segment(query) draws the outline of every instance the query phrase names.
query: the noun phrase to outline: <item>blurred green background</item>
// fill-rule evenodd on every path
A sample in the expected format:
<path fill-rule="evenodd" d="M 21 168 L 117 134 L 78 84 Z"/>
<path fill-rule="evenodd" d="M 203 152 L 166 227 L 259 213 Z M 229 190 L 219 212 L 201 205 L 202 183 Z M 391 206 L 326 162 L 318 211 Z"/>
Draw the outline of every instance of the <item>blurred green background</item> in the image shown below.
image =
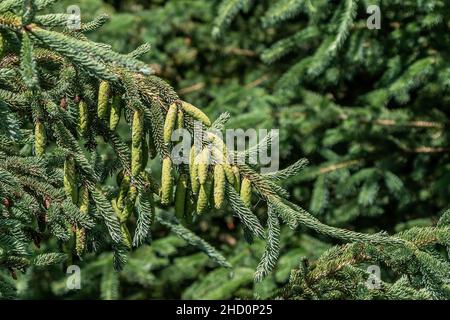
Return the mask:
<path fill-rule="evenodd" d="M 366 16 L 363 5 L 358 12 L 359 19 L 339 53 L 327 62 L 318 74 L 305 72 L 305 67 L 322 58 L 314 54 L 322 39 L 331 32 L 332 7 L 338 7 L 339 1 L 304 1 L 314 5 L 280 20 L 269 19 L 277 14 L 270 0 L 257 1 L 237 14 L 220 38 L 211 36 L 221 1 L 209 0 L 134 0 L 118 1 L 83 0 L 79 1 L 62 1 L 54 6 L 52 12 L 64 12 L 69 5 L 80 5 L 83 22 L 107 12 L 112 20 L 100 30 L 89 34 L 90 39 L 110 44 L 118 52 L 130 52 L 144 42 L 150 43 L 153 49 L 143 59 L 155 69 L 157 75 L 169 82 L 183 99 L 203 109 L 212 119 L 227 111 L 231 113 L 230 128 L 280 128 L 281 162 L 283 167 L 302 157 L 309 158 L 310 167 L 301 175 L 286 182 L 285 187 L 291 192 L 293 201 L 306 208 L 327 224 L 365 232 L 386 231 L 393 233 L 415 226 L 431 225 L 448 204 L 450 169 L 448 158 L 448 133 L 450 68 L 446 60 L 450 46 L 448 25 L 433 20 L 448 21 L 448 8 L 429 8 L 414 1 L 392 1 L 383 13 L 383 29 L 372 32 L 364 27 Z M 188 227 L 223 251 L 235 268 L 231 271 L 216 267 L 206 256 L 164 230 L 155 230 L 153 244 L 133 251 L 124 272 L 113 272 L 110 253 L 88 257 L 77 263 L 82 269 L 82 290 L 67 291 L 65 269 L 30 270 L 19 281 L 19 294 L 22 298 L 127 299 L 179 298 L 196 299 L 265 298 L 275 297 L 287 282 L 292 269 L 297 269 L 302 258 L 314 259 L 336 242 L 308 231 L 283 229 L 280 260 L 275 272 L 258 284 L 253 283 L 253 274 L 264 248 L 264 243 L 247 244 L 230 211 L 225 209 L 202 217 Z M 318 30 L 309 39 L 291 37 L 312 24 Z M 286 52 L 273 59 L 281 46 Z"/>

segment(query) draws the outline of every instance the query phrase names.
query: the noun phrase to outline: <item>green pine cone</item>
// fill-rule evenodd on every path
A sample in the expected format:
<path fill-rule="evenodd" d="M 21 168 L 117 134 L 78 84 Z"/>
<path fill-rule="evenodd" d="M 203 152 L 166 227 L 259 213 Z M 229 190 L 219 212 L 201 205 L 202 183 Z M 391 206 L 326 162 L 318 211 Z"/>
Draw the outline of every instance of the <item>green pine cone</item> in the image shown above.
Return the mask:
<path fill-rule="evenodd" d="M 47 142 L 45 130 L 43 123 L 39 121 L 37 121 L 35 125 L 35 152 L 37 156 L 43 156 L 45 152 L 46 140 Z"/>
<path fill-rule="evenodd" d="M 111 202 L 111 205 L 116 215 L 119 219 L 123 243 L 125 244 L 128 249 L 132 249 L 132 243 L 131 236 L 128 229 L 126 225 L 126 219 L 124 219 L 123 214 L 123 213 L 118 207 L 116 200 L 113 199 Z"/>
<path fill-rule="evenodd" d="M 104 119 L 108 111 L 108 107 L 109 103 L 108 103 L 110 91 L 110 86 L 108 82 L 106 81 L 101 81 L 99 86 L 98 99 L 97 111 L 99 119 Z"/>
<path fill-rule="evenodd" d="M 123 222 L 120 226 L 122 234 L 122 237 L 125 245 L 130 251 L 132 247 L 132 240 L 131 235 L 126 224 L 124 223 Z"/>
<path fill-rule="evenodd" d="M 226 146 L 225 146 L 223 141 L 219 139 L 215 139 L 214 143 L 214 147 L 212 150 L 213 156 L 216 162 L 222 165 L 226 178 L 226 180 L 232 185 L 236 184 L 235 183 L 235 175 L 233 171 L 232 167 L 229 163 L 227 153 Z"/>
<path fill-rule="evenodd" d="M 137 189 L 135 186 L 131 185 L 128 191 L 127 196 L 126 203 L 125 207 L 121 213 L 120 219 L 125 223 L 128 219 L 132 213 L 135 207 L 137 195 L 138 194 Z"/>
<path fill-rule="evenodd" d="M 185 210 L 185 205 L 187 186 L 187 182 L 188 178 L 186 174 L 181 174 L 176 187 L 175 198 L 175 213 L 177 217 L 181 219 L 183 217 Z"/>
<path fill-rule="evenodd" d="M 223 166 L 220 164 L 218 164 L 214 166 L 214 204 L 216 209 L 218 209 L 222 208 L 224 200 L 225 192 L 225 185 L 226 181 L 225 172 Z"/>
<path fill-rule="evenodd" d="M 79 257 L 81 257 L 85 251 L 86 247 L 86 232 L 85 228 L 77 228 L 75 236 L 75 244 L 76 252 Z"/>
<path fill-rule="evenodd" d="M 180 109 L 178 109 L 177 116 L 177 129 L 181 129 L 184 128 L 184 114 L 182 110 Z"/>
<path fill-rule="evenodd" d="M 171 200 L 173 187 L 172 165 L 172 160 L 168 157 L 167 157 L 163 159 L 162 168 L 161 189 L 161 203 L 165 205 L 169 204 Z"/>
<path fill-rule="evenodd" d="M 109 126 L 111 131 L 115 131 L 120 120 L 121 112 L 122 108 L 121 99 L 119 96 L 114 96 L 112 101 L 110 115 L 110 119 Z"/>
<path fill-rule="evenodd" d="M 144 126 L 143 115 L 142 111 L 135 111 L 133 116 L 132 131 L 132 137 L 131 170 L 133 176 L 138 176 L 142 170 L 143 164 L 143 146 L 142 148 Z"/>
<path fill-rule="evenodd" d="M 164 127 L 163 137 L 166 144 L 168 144 L 171 142 L 171 138 L 177 119 L 177 113 L 178 109 L 176 104 L 172 103 L 170 106 L 166 116 Z"/>
<path fill-rule="evenodd" d="M 0 58 L 3 57 L 4 52 L 5 50 L 5 46 L 4 42 L 5 42 L 1 33 L 0 34 Z"/>
<path fill-rule="evenodd" d="M 190 104 L 186 102 L 182 101 L 181 106 L 184 112 L 185 112 L 193 118 L 201 122 L 206 126 L 211 126 L 211 122 L 207 115 L 201 111 L 201 110 Z"/>
<path fill-rule="evenodd" d="M 223 167 L 227 181 L 232 185 L 234 186 L 235 184 L 235 175 L 234 173 L 231 165 L 227 163 L 226 162 L 223 166 Z"/>
<path fill-rule="evenodd" d="M 142 170 L 146 170 L 145 169 L 147 166 L 149 158 L 149 147 L 147 141 L 148 140 L 144 137 L 142 141 Z"/>
<path fill-rule="evenodd" d="M 206 185 L 201 185 L 199 191 L 198 195 L 196 211 L 198 215 L 202 214 L 206 211 L 208 204 L 208 194 L 206 189 Z"/>
<path fill-rule="evenodd" d="M 252 192 L 251 181 L 247 178 L 244 177 L 242 180 L 240 194 L 241 199 L 245 205 L 249 208 L 251 208 L 252 204 L 251 205 Z"/>
<path fill-rule="evenodd" d="M 191 189 L 194 195 L 198 193 L 200 186 L 200 184 L 198 178 L 198 165 L 196 162 L 196 155 L 195 146 L 192 146 L 191 148 L 189 160 L 189 171 L 190 175 Z"/>
<path fill-rule="evenodd" d="M 88 214 L 89 210 L 89 192 L 87 187 L 83 186 L 79 188 L 78 201 L 78 206 L 82 214 Z M 76 251 L 78 256 L 81 257 L 83 254 L 86 248 L 86 232 L 85 228 L 77 228 L 76 233 Z"/>
<path fill-rule="evenodd" d="M 78 203 L 78 192 L 77 179 L 75 161 L 73 157 L 69 156 L 65 159 L 64 166 L 64 189 L 67 197 L 71 198 L 73 203 L 76 204 Z"/>
<path fill-rule="evenodd" d="M 127 175 L 125 175 L 121 181 L 120 186 L 119 193 L 117 199 L 117 203 L 116 203 L 119 210 L 121 211 L 123 210 L 125 206 L 125 202 L 127 198 L 128 193 L 130 186 L 130 177 Z"/>
<path fill-rule="evenodd" d="M 87 187 L 83 186 L 79 189 L 78 203 L 79 209 L 80 207 L 80 212 L 84 214 L 88 214 L 89 210 L 89 192 Z"/>
<path fill-rule="evenodd" d="M 89 123 L 89 117 L 88 108 L 86 103 L 84 100 L 80 100 L 78 107 L 79 115 L 79 121 L 78 126 L 79 132 L 81 136 L 85 136 L 87 134 Z"/>
<path fill-rule="evenodd" d="M 198 168 L 198 176 L 200 184 L 202 185 L 206 183 L 210 159 L 210 151 L 208 148 L 204 148 L 197 158 Z"/>

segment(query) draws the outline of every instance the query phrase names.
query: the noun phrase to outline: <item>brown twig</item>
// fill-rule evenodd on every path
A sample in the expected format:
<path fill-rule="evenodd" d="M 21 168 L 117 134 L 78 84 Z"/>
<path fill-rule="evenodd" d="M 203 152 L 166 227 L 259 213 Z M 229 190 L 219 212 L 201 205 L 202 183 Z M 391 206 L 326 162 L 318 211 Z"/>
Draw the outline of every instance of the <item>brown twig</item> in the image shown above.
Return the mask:
<path fill-rule="evenodd" d="M 197 91 L 201 90 L 205 87 L 205 83 L 204 82 L 200 82 L 198 83 L 197 83 L 188 87 L 183 88 L 178 91 L 179 96 L 180 95 L 183 95 Z"/>
<path fill-rule="evenodd" d="M 257 56 L 257 53 L 254 51 L 247 49 L 238 48 L 234 47 L 227 47 L 225 48 L 224 49 L 224 53 L 229 54 L 237 55 L 240 56 L 253 57 Z"/>
<path fill-rule="evenodd" d="M 423 146 L 412 149 L 406 149 L 405 151 L 412 153 L 437 153 L 448 152 L 450 149 L 446 148 L 438 147 L 432 147 Z"/>
<path fill-rule="evenodd" d="M 251 82 L 246 85 L 245 86 L 246 89 L 251 89 L 258 86 L 259 85 L 265 81 L 270 77 L 267 74 Z"/>
<path fill-rule="evenodd" d="M 411 121 L 403 123 L 399 123 L 393 120 L 387 119 L 378 119 L 371 122 L 378 125 L 389 126 L 407 126 L 411 127 L 432 128 L 442 128 L 445 126 L 441 123 L 433 122 L 429 121 L 425 121 L 419 120 L 415 121 Z"/>
<path fill-rule="evenodd" d="M 404 122 L 399 122 L 395 120 L 389 119 L 380 119 L 370 120 L 360 119 L 362 120 L 358 120 L 363 123 L 367 123 L 384 126 L 405 126 L 409 127 L 430 128 L 443 128 L 445 124 L 441 123 L 431 121 L 417 120 L 416 120 Z M 344 120 L 348 120 L 349 116 L 346 114 L 340 114 L 338 119 Z"/>
<path fill-rule="evenodd" d="M 323 174 L 331 172 L 337 170 L 345 168 L 362 163 L 363 160 L 361 159 L 357 159 L 353 160 L 350 160 L 338 163 L 333 164 L 325 167 L 320 168 L 318 172 L 320 173 L 318 174 Z"/>

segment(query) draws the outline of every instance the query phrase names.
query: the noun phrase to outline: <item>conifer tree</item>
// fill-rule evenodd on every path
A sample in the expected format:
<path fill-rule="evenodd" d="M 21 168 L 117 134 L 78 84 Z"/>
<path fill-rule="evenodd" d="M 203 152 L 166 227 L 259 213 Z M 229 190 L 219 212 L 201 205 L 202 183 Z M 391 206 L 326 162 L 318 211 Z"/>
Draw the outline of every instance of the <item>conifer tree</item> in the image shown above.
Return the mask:
<path fill-rule="evenodd" d="M 239 219 L 247 239 L 262 244 L 258 261 L 240 269 L 227 287 L 236 289 L 267 277 L 275 266 L 285 241 L 282 236 L 285 226 L 348 243 L 330 249 L 315 261 L 303 260 L 282 295 L 288 298 L 449 298 L 449 262 L 442 249 L 449 245 L 448 212 L 443 214 L 436 225 L 408 228 L 397 234 L 356 232 L 331 226 L 346 226 L 362 216 L 371 217 L 407 210 L 437 194 L 434 210 L 423 214 L 434 215 L 445 206 L 445 184 L 446 143 L 444 103 L 448 100 L 448 64 L 444 58 L 448 39 L 443 37 L 449 12 L 441 0 L 428 5 L 409 1 L 386 1 L 381 9 L 391 14 L 382 20 L 391 29 L 371 32 L 365 30 L 364 1 L 278 1 L 274 2 L 226 1 L 212 10 L 218 10 L 213 26 L 206 26 L 218 47 L 234 54 L 261 58 L 260 67 L 273 75 L 262 89 L 251 83 L 252 96 L 259 97 L 245 106 L 247 113 L 238 118 L 238 105 L 227 123 L 262 127 L 274 112 L 277 124 L 283 127 L 282 138 L 284 145 L 298 146 L 314 165 L 305 170 L 306 160 L 284 153 L 287 168 L 276 173 L 261 175 L 250 165 L 205 165 L 206 151 L 194 156 L 188 166 L 172 164 L 170 136 L 176 125 L 193 131 L 193 119 L 201 121 L 205 129 L 223 129 L 229 116 L 225 114 L 212 123 L 206 114 L 225 101 L 220 109 L 247 94 L 230 80 L 222 91 L 216 88 L 211 91 L 218 98 L 204 111 L 185 101 L 163 80 L 153 75 L 149 65 L 138 60 L 151 48 L 145 44 L 128 54 L 115 53 L 108 44 L 93 41 L 85 35 L 107 23 L 104 14 L 74 30 L 65 28 L 69 15 L 40 12 L 55 1 L 0 1 L 0 113 L 7 119 L 0 124 L 0 230 L 0 267 L 16 278 L 17 271 L 40 268 L 85 257 L 88 252 L 95 252 L 99 262 L 92 276 L 102 274 L 101 289 L 103 298 L 119 298 L 119 275 L 112 267 L 144 281 L 146 270 L 133 269 L 133 257 L 163 248 L 142 245 L 150 242 L 151 228 L 156 222 L 207 254 L 218 265 L 229 268 L 238 258 L 227 261 L 222 254 L 187 228 L 195 226 L 194 217 L 208 215 L 222 207 L 230 208 Z M 239 14 L 250 16 L 249 22 L 260 27 L 269 35 L 262 44 L 239 39 L 249 47 L 268 47 L 255 54 L 253 50 L 228 47 L 225 43 L 235 20 L 246 27 Z M 369 276 L 365 267 L 367 263 L 377 263 L 390 268 L 395 273 L 394 282 L 382 282 L 382 291 L 372 291 L 362 286 Z M 313 181 L 310 213 L 298 206 L 298 183 Z M 410 178 L 422 192 L 407 196 L 401 168 L 408 163 L 417 175 Z M 193 284 L 183 296 L 194 297 L 196 291 L 225 275 L 223 269 L 217 269 L 206 279 Z M 407 43 L 410 53 L 397 50 L 402 42 L 416 34 L 416 28 L 429 32 L 419 47 L 416 42 Z M 1 275 L 0 297 L 12 297 L 15 293 L 10 279 Z M 38 246 L 49 238 L 57 239 L 61 250 L 42 253 Z M 408 10 L 393 14 L 403 4 L 423 18 L 408 24 Z M 210 293 L 210 298 L 232 297 L 231 289 L 220 288 Z M 435 181 L 437 190 L 430 196 L 424 177 Z M 161 181 L 149 168 L 149 163 L 161 166 Z M 118 123 L 125 127 L 131 139 L 127 141 L 117 130 Z M 364 75 L 369 75 L 371 87 L 363 83 L 355 86 Z M 288 26 L 279 36 L 270 36 L 271 31 Z M 432 112 L 423 112 L 423 106 L 429 103 L 435 106 Z M 262 200 L 255 215 L 253 197 Z M 158 243 L 177 243 L 169 238 Z M 396 27 L 405 21 L 407 28 Z M 387 40 L 394 44 L 384 49 Z"/>

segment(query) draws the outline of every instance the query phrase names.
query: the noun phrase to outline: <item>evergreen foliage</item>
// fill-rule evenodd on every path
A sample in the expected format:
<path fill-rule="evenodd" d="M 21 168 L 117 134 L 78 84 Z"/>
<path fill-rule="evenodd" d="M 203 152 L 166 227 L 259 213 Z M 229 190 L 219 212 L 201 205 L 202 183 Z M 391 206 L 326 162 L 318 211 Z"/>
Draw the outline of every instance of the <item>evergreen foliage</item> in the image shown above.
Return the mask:
<path fill-rule="evenodd" d="M 115 14 L 112 7 L 88 0 L 80 3 L 96 13 L 106 8 L 112 15 L 111 25 L 104 14 L 83 21 L 78 31 L 65 28 L 69 15 L 40 11 L 57 1 L 0 1 L 0 116 L 0 223 L 0 298 L 57 296 L 61 297 L 142 298 L 267 298 L 271 297 L 321 299 L 446 299 L 450 298 L 449 233 L 449 210 L 441 214 L 448 204 L 448 116 L 444 106 L 449 102 L 448 21 L 450 12 L 444 1 L 382 1 L 382 29 L 367 30 L 366 1 L 297 1 L 197 0 L 187 7 L 182 1 L 155 2 L 125 1 L 115 5 L 126 12 Z M 231 127 L 280 128 L 283 170 L 262 176 L 250 165 L 172 165 L 168 136 L 179 124 L 193 132 L 192 120 L 202 120 L 205 129 Z M 35 284 L 44 267 L 84 264 L 83 291 L 67 292 L 64 276 L 48 279 L 51 285 Z M 380 290 L 371 290 L 365 284 L 369 277 L 367 265 L 378 264 L 384 271 Z M 233 214 L 239 219 L 243 235 L 235 229 Z M 227 222 L 226 232 L 212 225 Z M 208 243 L 229 243 L 218 250 Z M 14 283 L 17 271 L 26 273 Z M 196 253 L 188 244 L 207 254 Z M 297 204 L 309 206 L 309 213 Z M 159 76 L 171 82 L 176 91 Z M 134 35 L 129 42 L 126 31 Z M 212 123 L 208 115 L 219 118 Z M 62 2 L 53 8 L 65 8 Z M 105 32 L 91 32 L 101 27 Z M 193 105 L 205 106 L 201 111 Z"/>

